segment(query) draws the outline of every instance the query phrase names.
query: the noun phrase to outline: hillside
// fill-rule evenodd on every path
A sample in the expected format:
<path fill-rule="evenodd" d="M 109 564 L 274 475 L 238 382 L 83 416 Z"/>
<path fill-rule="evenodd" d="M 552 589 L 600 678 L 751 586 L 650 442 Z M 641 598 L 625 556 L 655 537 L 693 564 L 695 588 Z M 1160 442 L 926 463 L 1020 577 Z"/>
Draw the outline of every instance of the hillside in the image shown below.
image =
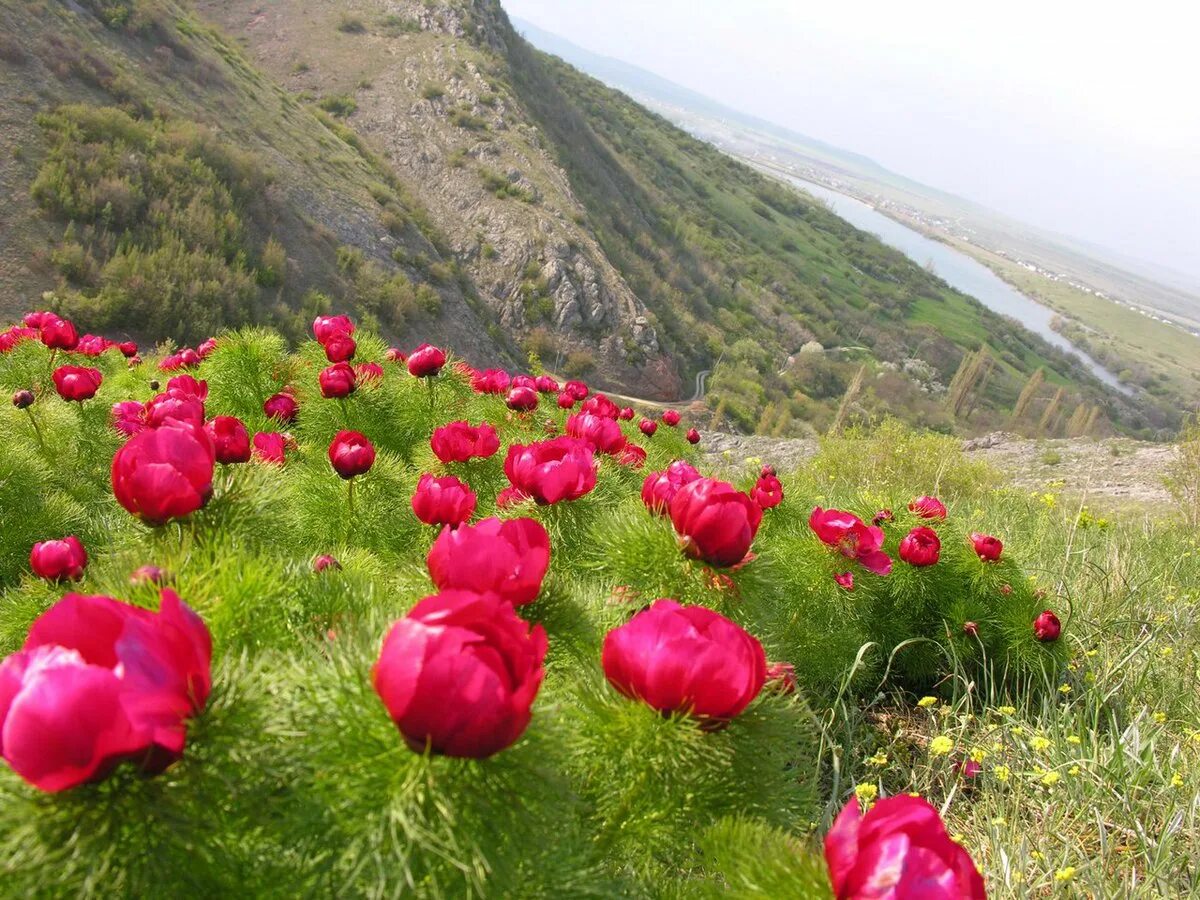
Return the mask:
<path fill-rule="evenodd" d="M 777 434 L 807 432 L 888 413 L 942 430 L 1022 429 L 1054 436 L 1115 429 L 1150 436 L 1175 424 L 1170 414 L 1106 391 L 1081 365 L 812 202 L 718 152 L 617 93 L 524 43 L 493 0 L 309 2 L 94 0 L 86 8 L 49 2 L 4 7 L 5 40 L 0 179 L 15 201 L 0 213 L 0 305 L 14 311 L 49 289 L 52 303 L 94 331 L 192 340 L 221 326 L 272 321 L 292 338 L 317 309 L 349 309 L 400 342 L 416 336 L 451 342 L 475 365 L 507 365 L 531 356 L 553 369 L 646 398 L 690 397 L 696 373 L 712 369 L 704 413 L 710 425 Z M 59 108 L 73 102 L 120 109 L 101 113 Z"/>

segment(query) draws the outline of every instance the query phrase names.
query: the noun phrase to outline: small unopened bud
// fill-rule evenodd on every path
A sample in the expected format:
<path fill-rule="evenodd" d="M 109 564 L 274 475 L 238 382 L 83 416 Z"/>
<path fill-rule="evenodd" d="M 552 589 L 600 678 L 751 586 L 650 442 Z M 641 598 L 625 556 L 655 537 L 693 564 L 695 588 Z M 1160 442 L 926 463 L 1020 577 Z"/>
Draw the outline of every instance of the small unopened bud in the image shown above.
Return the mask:
<path fill-rule="evenodd" d="M 25 409 L 32 405 L 35 401 L 35 396 L 32 391 L 26 389 L 16 390 L 12 396 L 12 403 L 18 409 Z"/>
<path fill-rule="evenodd" d="M 974 637 L 978 635 L 979 629 L 977 623 L 973 621 L 966 621 L 963 626 L 963 630 L 964 634 Z"/>

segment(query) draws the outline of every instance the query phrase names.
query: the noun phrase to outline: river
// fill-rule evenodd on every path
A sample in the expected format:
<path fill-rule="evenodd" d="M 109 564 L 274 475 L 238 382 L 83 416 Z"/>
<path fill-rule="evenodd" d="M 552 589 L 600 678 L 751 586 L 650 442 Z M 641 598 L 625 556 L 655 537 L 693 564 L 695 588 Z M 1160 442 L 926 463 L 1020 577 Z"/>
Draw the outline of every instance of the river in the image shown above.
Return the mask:
<path fill-rule="evenodd" d="M 1051 327 L 1055 312 L 1018 291 L 981 263 L 947 245 L 929 238 L 856 199 L 803 179 L 788 177 L 790 182 L 823 201 L 839 216 L 858 228 L 875 235 L 922 266 L 931 264 L 936 275 L 961 292 L 975 298 L 994 311 L 1015 319 L 1053 345 L 1077 356 L 1099 380 L 1127 395 L 1133 392 L 1096 360 L 1081 350 Z"/>

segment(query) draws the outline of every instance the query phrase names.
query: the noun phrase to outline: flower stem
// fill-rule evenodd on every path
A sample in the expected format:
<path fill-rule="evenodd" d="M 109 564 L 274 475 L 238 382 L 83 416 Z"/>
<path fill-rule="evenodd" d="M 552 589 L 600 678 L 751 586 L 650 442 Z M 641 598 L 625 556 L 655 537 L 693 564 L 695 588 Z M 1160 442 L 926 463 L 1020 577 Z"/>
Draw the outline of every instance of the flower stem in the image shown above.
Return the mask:
<path fill-rule="evenodd" d="M 25 411 L 29 418 L 32 427 L 40 450 L 44 453 L 46 448 L 44 442 L 40 429 L 36 421 L 36 418 L 31 407 L 26 407 Z"/>

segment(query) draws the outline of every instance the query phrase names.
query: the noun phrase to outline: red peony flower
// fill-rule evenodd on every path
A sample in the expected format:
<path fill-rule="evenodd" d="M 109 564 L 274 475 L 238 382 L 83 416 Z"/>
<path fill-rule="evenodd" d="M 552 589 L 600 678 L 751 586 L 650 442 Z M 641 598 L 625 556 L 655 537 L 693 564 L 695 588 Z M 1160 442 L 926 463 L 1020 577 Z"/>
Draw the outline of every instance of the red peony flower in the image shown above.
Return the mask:
<path fill-rule="evenodd" d="M 289 424 L 295 420 L 299 411 L 299 404 L 291 394 L 285 391 L 274 394 L 265 401 L 263 407 L 264 414 L 268 417 Z"/>
<path fill-rule="evenodd" d="M 875 513 L 872 519 L 872 524 L 875 526 L 881 526 L 883 523 L 893 521 L 894 515 L 891 509 L 881 509 Z"/>
<path fill-rule="evenodd" d="M 355 366 L 356 380 L 361 383 L 375 382 L 383 379 L 385 373 L 383 368 L 378 363 L 372 362 L 367 362 Z"/>
<path fill-rule="evenodd" d="M 701 473 L 686 461 L 678 460 L 671 463 L 665 471 L 649 473 L 643 483 L 641 494 L 642 501 L 651 512 L 661 515 L 666 515 L 672 500 L 677 492 L 685 485 L 701 478 Z"/>
<path fill-rule="evenodd" d="M 196 397 L 178 390 L 169 390 L 158 395 L 146 403 L 144 417 L 147 427 L 156 428 L 170 421 L 183 422 L 202 428 L 205 421 L 205 403 Z"/>
<path fill-rule="evenodd" d="M 617 418 L 624 421 L 630 421 L 635 417 L 635 412 L 632 407 L 622 407 L 619 412 Z"/>
<path fill-rule="evenodd" d="M 138 345 L 132 341 L 125 341 L 117 344 L 118 349 L 125 358 L 132 359 L 138 355 Z"/>
<path fill-rule="evenodd" d="M 947 515 L 947 510 L 943 503 L 935 497 L 927 496 L 919 496 L 909 503 L 909 510 L 921 518 L 932 519 L 945 519 Z"/>
<path fill-rule="evenodd" d="M 403 351 L 395 347 L 390 347 L 385 353 L 385 357 L 388 361 L 402 363 L 406 362 L 407 356 Z"/>
<path fill-rule="evenodd" d="M 73 323 L 52 314 L 47 314 L 41 319 L 40 332 L 41 342 L 50 349 L 72 350 L 77 346 L 79 338 Z"/>
<path fill-rule="evenodd" d="M 750 492 L 751 498 L 764 510 L 773 508 L 781 503 L 783 499 L 783 489 L 780 480 L 773 474 L 763 474 L 758 480 Z"/>
<path fill-rule="evenodd" d="M 566 433 L 588 444 L 596 451 L 612 455 L 620 452 L 627 445 L 627 440 L 616 420 L 612 418 L 583 412 L 569 416 L 566 423 Z"/>
<path fill-rule="evenodd" d="M 712 478 L 701 478 L 682 486 L 671 501 L 668 513 L 686 555 L 703 560 L 716 567 L 731 567 L 742 561 L 748 553 L 762 518 L 762 511 L 753 500 L 727 483 Z"/>
<path fill-rule="evenodd" d="M 643 448 L 635 444 L 627 443 L 614 458 L 622 465 L 635 469 L 641 469 L 645 462 L 647 457 L 647 451 Z"/>
<path fill-rule="evenodd" d="M 614 420 L 618 418 L 620 410 L 615 403 L 602 393 L 596 393 L 586 398 L 581 405 L 580 412 L 584 414 L 591 414 Z"/>
<path fill-rule="evenodd" d="M 416 377 L 432 377 L 438 375 L 441 369 L 446 364 L 446 355 L 443 350 L 428 344 L 422 344 L 408 356 L 407 366 L 410 373 Z"/>
<path fill-rule="evenodd" d="M 203 402 L 207 400 L 208 394 L 208 386 L 206 381 L 198 380 L 189 374 L 174 376 L 167 381 L 167 392 L 173 391 L 182 396 L 190 396 Z"/>
<path fill-rule="evenodd" d="M 355 325 L 349 317 L 344 315 L 335 315 L 333 316 L 317 316 L 313 323 L 312 332 L 317 342 L 324 345 L 333 338 L 339 335 L 352 335 L 355 331 Z"/>
<path fill-rule="evenodd" d="M 213 442 L 216 462 L 224 464 L 243 463 L 249 461 L 251 454 L 251 445 L 248 430 L 238 418 L 230 416 L 216 416 L 205 425 L 205 430 Z"/>
<path fill-rule="evenodd" d="M 472 387 L 477 393 L 496 394 L 503 394 L 507 392 L 511 383 L 511 379 L 508 373 L 503 370 L 495 369 L 489 369 L 479 372 L 473 372 L 471 376 Z"/>
<path fill-rule="evenodd" d="M 701 435 L 697 429 L 693 427 L 686 432 L 686 440 L 690 443 L 694 445 L 699 443 L 701 439 Z"/>
<path fill-rule="evenodd" d="M 476 496 L 469 486 L 454 476 L 437 477 L 431 474 L 423 474 L 419 480 L 411 501 L 412 508 L 418 519 L 426 524 L 456 527 L 467 521 L 474 513 L 477 502 Z"/>
<path fill-rule="evenodd" d="M 343 398 L 353 393 L 356 387 L 356 374 L 354 368 L 346 362 L 338 362 L 320 371 L 319 376 L 319 382 L 322 396 L 328 399 L 336 399 Z"/>
<path fill-rule="evenodd" d="M 146 405 L 133 400 L 114 403 L 111 409 L 111 419 L 114 429 L 123 434 L 130 436 L 141 432 L 147 427 L 146 418 Z"/>
<path fill-rule="evenodd" d="M 1041 642 L 1052 642 L 1057 640 L 1061 633 L 1061 623 L 1057 616 L 1051 610 L 1045 610 L 1037 616 L 1033 624 L 1033 628 L 1035 639 Z"/>
<path fill-rule="evenodd" d="M 113 491 L 118 502 L 130 513 L 150 524 L 158 524 L 188 515 L 205 505 L 211 495 L 215 456 L 213 443 L 203 429 L 182 423 L 168 422 L 161 427 L 135 434 L 114 456 L 111 471 Z"/>
<path fill-rule="evenodd" d="M 82 543 L 77 536 L 70 536 L 60 539 L 53 539 L 33 544 L 30 556 L 30 566 L 35 576 L 52 581 L 80 580 L 88 561 L 88 556 Z"/>
<path fill-rule="evenodd" d="M 56 390 L 60 397 L 64 400 L 82 402 L 95 396 L 103 380 L 102 374 L 98 369 L 69 365 L 64 365 L 55 369 L 52 375 Z"/>
<path fill-rule="evenodd" d="M 648 419 L 643 419 L 639 421 L 638 426 L 639 430 L 647 437 L 652 437 L 655 433 L 658 426 L 656 422 Z"/>
<path fill-rule="evenodd" d="M 533 375 L 525 374 L 517 374 L 512 376 L 510 383 L 510 388 L 527 388 L 536 392 L 537 390 L 537 382 Z"/>
<path fill-rule="evenodd" d="M 89 334 L 85 334 L 79 338 L 74 351 L 82 355 L 93 357 L 100 356 L 111 346 L 113 346 L 112 342 L 105 338 L 100 336 Z"/>
<path fill-rule="evenodd" d="M 216 338 L 210 337 L 201 343 L 196 349 L 197 356 L 202 360 L 206 359 L 217 349 L 218 345 Z"/>
<path fill-rule="evenodd" d="M 911 530 L 899 543 L 898 554 L 903 561 L 915 566 L 929 566 L 938 562 L 940 555 L 940 540 L 936 532 L 926 526 L 919 526 Z"/>
<path fill-rule="evenodd" d="M 509 409 L 520 412 L 528 412 L 536 409 L 538 402 L 538 396 L 536 390 L 527 386 L 521 385 L 512 387 L 508 393 L 505 402 Z"/>
<path fill-rule="evenodd" d="M 364 435 L 356 431 L 342 430 L 337 433 L 328 449 L 328 457 L 336 473 L 343 479 L 350 479 L 369 471 L 373 465 L 376 454 L 374 446 Z"/>
<path fill-rule="evenodd" d="M 471 426 L 467 421 L 456 421 L 435 429 L 431 437 L 430 446 L 434 453 L 442 463 L 462 462 L 475 458 L 489 458 L 499 450 L 499 440 L 495 429 L 490 423 L 484 422 L 477 426 Z"/>
<path fill-rule="evenodd" d="M 587 398 L 589 392 L 589 388 L 585 383 L 576 380 L 572 380 L 565 383 L 562 390 L 577 401 L 581 401 Z"/>
<path fill-rule="evenodd" d="M 673 409 L 668 409 L 662 413 L 662 421 L 670 427 L 674 427 L 678 425 L 681 419 L 680 413 Z"/>
<path fill-rule="evenodd" d="M 883 531 L 877 526 L 867 526 L 852 513 L 832 509 L 826 510 L 815 506 L 809 520 L 810 527 L 822 542 L 836 549 L 845 557 L 856 560 L 874 574 L 887 575 L 891 572 L 892 560 L 881 549 L 884 539 Z"/>
<path fill-rule="evenodd" d="M 535 387 L 538 392 L 549 394 L 558 392 L 560 388 L 557 381 L 553 378 L 547 375 L 538 375 L 535 380 Z"/>
<path fill-rule="evenodd" d="M 503 601 L 519 606 L 536 600 L 550 562 L 550 539 L 543 526 L 534 519 L 521 518 L 502 521 L 494 517 L 482 520 L 474 525 L 463 525 L 457 528 L 444 528 L 428 554 L 427 563 L 431 578 L 440 591 L 458 590 L 495 594 Z"/>
<path fill-rule="evenodd" d="M 352 360 L 356 353 L 357 348 L 355 339 L 348 334 L 341 333 L 331 336 L 323 345 L 327 360 L 331 363 L 340 363 Z"/>
<path fill-rule="evenodd" d="M 510 446 L 504 465 L 505 473 L 514 489 L 542 504 L 576 500 L 590 492 L 596 485 L 596 465 L 592 448 L 586 443 L 575 438 L 565 436 L 533 444 Z"/>
<path fill-rule="evenodd" d="M 122 761 L 133 761 L 145 774 L 159 773 L 182 755 L 186 738 L 186 719 L 204 710 L 211 688 L 211 638 L 202 620 L 170 590 L 163 590 L 157 614 L 104 596 L 67 595 L 34 622 L 22 650 L 9 656 L 0 667 L 0 755 L 21 778 L 42 791 L 57 792 L 103 778 Z"/>
<path fill-rule="evenodd" d="M 252 437 L 253 457 L 262 462 L 281 466 L 285 464 L 286 438 L 283 434 L 275 432 L 258 432 Z"/>
<path fill-rule="evenodd" d="M 574 396 L 564 391 L 560 393 L 557 398 L 557 406 L 561 409 L 572 409 L 577 401 Z"/>
<path fill-rule="evenodd" d="M 1003 548 L 1002 542 L 996 537 L 975 532 L 970 535 L 971 542 L 975 551 L 981 560 L 988 561 L 995 561 L 1000 558 Z"/>
<path fill-rule="evenodd" d="M 602 663 L 606 678 L 619 692 L 664 713 L 685 713 L 701 719 L 722 722 L 738 716 L 760 692 L 768 675 L 765 653 L 757 639 L 720 614 L 700 606 L 682 606 L 673 600 L 661 598 L 621 626 L 607 633 L 603 644 Z"/>
<path fill-rule="evenodd" d="M 378 660 L 372 670 L 372 683 L 407 744 L 416 752 L 433 752 L 457 757 L 486 758 L 508 747 L 522 735 L 531 718 L 531 709 L 544 675 L 543 663 L 547 648 L 546 634 L 540 625 L 531 627 L 516 615 L 512 607 L 492 595 L 461 591 L 447 591 L 421 600 L 406 617 L 394 624 L 385 638 Z"/>
<path fill-rule="evenodd" d="M 857 900 L 861 898 L 891 898 L 901 900 L 985 900 L 986 893 L 983 880 L 966 850 L 951 840 L 936 810 L 924 799 L 907 795 L 898 795 L 880 800 L 864 815 L 860 812 L 858 800 L 852 799 L 842 810 L 825 839 L 825 854 L 835 896 L 840 900 Z"/>

